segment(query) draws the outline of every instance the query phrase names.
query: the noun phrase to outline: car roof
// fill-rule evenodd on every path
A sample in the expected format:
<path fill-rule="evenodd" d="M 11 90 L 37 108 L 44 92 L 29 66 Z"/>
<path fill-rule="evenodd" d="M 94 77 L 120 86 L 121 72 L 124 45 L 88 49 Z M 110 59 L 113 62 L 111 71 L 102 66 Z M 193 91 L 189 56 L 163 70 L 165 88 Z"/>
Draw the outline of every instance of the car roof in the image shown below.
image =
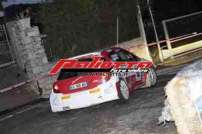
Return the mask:
<path fill-rule="evenodd" d="M 110 47 L 112 48 L 103 49 L 99 51 L 93 52 L 88 53 L 76 56 L 69 58 L 70 59 L 77 59 L 86 57 L 91 56 L 101 56 L 102 54 L 102 52 L 109 52 L 117 50 L 122 50 L 122 48 L 118 47 Z"/>
<path fill-rule="evenodd" d="M 90 52 L 92 53 L 88 53 L 80 55 L 74 57 L 68 58 L 71 59 L 77 59 L 90 56 L 100 56 L 101 54 L 101 52 Z"/>

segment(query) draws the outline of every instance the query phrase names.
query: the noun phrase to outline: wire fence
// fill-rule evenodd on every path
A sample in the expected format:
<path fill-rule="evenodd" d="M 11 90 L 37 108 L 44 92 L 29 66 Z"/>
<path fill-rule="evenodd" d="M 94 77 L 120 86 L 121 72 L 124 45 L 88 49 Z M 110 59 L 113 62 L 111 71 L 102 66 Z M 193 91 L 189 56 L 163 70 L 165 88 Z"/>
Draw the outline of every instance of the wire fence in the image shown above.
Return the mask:
<path fill-rule="evenodd" d="M 14 58 L 12 57 L 13 55 L 11 53 L 11 48 L 7 33 L 6 29 L 4 24 L 0 24 L 0 68 L 6 66 L 10 65 L 10 64 L 14 63 Z"/>

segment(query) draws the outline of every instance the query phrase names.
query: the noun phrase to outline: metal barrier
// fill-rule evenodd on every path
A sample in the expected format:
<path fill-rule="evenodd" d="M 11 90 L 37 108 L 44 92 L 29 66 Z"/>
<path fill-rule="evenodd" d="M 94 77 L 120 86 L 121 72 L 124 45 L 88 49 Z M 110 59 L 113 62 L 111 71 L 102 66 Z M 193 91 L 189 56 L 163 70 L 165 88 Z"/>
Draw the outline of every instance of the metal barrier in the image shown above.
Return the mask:
<path fill-rule="evenodd" d="M 163 56 L 164 57 L 159 57 L 163 59 L 163 60 L 173 56 L 181 54 L 185 52 L 191 51 L 197 49 L 201 49 L 202 47 L 202 40 L 200 39 L 191 42 L 187 40 L 191 40 L 198 36 L 202 35 L 200 32 L 202 31 L 202 29 L 198 28 L 198 24 L 202 22 L 198 19 L 201 19 L 202 21 L 202 11 L 199 12 L 198 12 L 182 16 L 165 20 L 162 21 L 162 23 L 165 35 L 166 41 L 167 46 L 162 49 L 161 49 Z M 186 37 L 180 38 L 178 38 L 174 40 L 171 39 L 171 31 L 169 31 L 168 24 L 168 23 L 172 24 L 172 22 L 174 23 L 172 26 L 171 30 L 173 30 L 172 36 L 175 36 L 183 33 L 184 34 L 190 34 L 191 32 L 191 35 Z M 178 46 L 175 44 L 179 44 L 180 40 L 182 42 L 184 42 L 184 44 Z M 186 43 L 186 39 L 187 41 L 189 43 Z M 193 25 L 195 24 L 196 22 L 196 25 Z M 180 27 L 180 28 L 177 27 L 181 26 Z M 192 24 L 193 22 L 194 24 Z M 200 33 L 197 33 L 198 32 Z"/>
<path fill-rule="evenodd" d="M 8 66 L 15 63 L 13 55 L 12 55 L 10 43 L 8 37 L 8 36 L 5 25 L 4 24 L 0 24 L 0 68 L 7 66 Z"/>

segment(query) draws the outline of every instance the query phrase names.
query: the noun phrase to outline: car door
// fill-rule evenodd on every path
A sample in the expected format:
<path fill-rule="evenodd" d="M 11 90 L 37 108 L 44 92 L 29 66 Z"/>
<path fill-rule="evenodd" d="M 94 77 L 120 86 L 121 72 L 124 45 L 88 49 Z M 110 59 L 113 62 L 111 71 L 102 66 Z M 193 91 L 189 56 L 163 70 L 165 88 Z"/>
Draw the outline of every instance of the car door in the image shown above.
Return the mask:
<path fill-rule="evenodd" d="M 126 61 L 128 60 L 126 56 L 125 58 L 123 54 L 123 56 L 121 55 L 120 54 L 121 49 L 117 49 L 119 48 L 111 50 L 110 54 L 109 52 L 109 57 L 113 62 Z M 131 80 L 130 76 L 126 76 L 123 72 L 122 74 L 120 72 L 116 74 L 118 77 L 122 79 L 122 78 L 126 80 L 128 88 L 131 89 L 132 88 L 132 84 L 130 78 Z M 125 75 L 122 75 L 123 73 Z"/>
<path fill-rule="evenodd" d="M 132 72 L 128 73 L 128 78 L 127 76 L 128 82 L 130 85 L 130 89 L 133 90 L 139 88 L 143 83 L 143 73 L 141 72 L 135 71 L 137 72 Z M 120 58 L 124 60 L 125 61 L 140 61 L 140 58 L 139 58 L 131 53 L 125 50 L 121 50 L 119 53 Z"/>

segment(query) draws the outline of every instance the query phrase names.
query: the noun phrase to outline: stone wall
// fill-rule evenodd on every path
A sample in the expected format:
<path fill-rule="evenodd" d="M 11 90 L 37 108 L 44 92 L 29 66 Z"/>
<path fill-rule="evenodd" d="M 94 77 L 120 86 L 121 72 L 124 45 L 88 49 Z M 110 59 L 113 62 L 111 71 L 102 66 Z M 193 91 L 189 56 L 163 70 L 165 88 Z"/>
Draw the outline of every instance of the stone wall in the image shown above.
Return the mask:
<path fill-rule="evenodd" d="M 33 79 L 33 78 L 42 76 L 47 75 L 48 72 L 50 68 L 50 64 L 48 62 L 45 51 L 42 45 L 42 41 L 40 32 L 38 27 L 37 26 L 31 27 L 30 22 L 30 18 L 25 18 L 20 20 L 12 21 L 7 23 L 7 28 L 11 43 L 13 55 L 16 59 L 17 64 L 20 68 L 26 72 L 28 80 L 29 79 Z M 51 84 L 52 81 L 51 78 L 45 78 L 47 79 L 42 79 L 38 80 L 38 84 L 40 88 L 41 88 L 46 92 L 44 93 L 50 92 Z M 32 83 L 35 84 L 36 82 Z"/>

